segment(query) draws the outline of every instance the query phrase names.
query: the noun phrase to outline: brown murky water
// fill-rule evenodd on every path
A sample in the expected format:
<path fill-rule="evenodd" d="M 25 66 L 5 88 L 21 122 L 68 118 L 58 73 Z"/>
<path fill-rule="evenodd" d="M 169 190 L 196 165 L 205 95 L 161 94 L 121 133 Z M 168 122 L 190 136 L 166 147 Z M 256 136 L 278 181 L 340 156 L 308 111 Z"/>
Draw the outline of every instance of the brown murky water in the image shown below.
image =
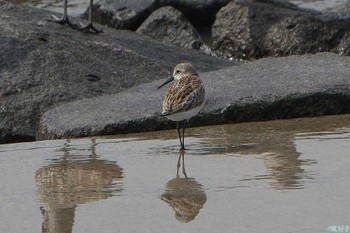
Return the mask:
<path fill-rule="evenodd" d="M 188 129 L 185 142 L 188 148 L 184 154 L 180 153 L 175 130 L 125 135 L 119 137 L 89 138 L 0 145 L 0 232 L 53 232 L 57 233 L 76 232 L 245 232 L 332 232 L 333 227 L 350 227 L 349 214 L 350 138 L 350 115 L 214 126 Z"/>

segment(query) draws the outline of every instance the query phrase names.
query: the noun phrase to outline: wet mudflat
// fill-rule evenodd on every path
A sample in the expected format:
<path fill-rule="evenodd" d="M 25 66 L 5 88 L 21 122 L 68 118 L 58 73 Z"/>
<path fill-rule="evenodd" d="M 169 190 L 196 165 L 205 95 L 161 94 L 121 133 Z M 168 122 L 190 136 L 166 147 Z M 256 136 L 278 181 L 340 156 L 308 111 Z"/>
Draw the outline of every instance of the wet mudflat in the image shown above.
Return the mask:
<path fill-rule="evenodd" d="M 349 228 L 350 189 L 348 180 L 350 175 L 350 115 L 324 117 L 191 128 L 186 131 L 187 150 L 182 154 L 179 150 L 179 144 L 175 130 L 138 134 L 132 134 L 114 137 L 74 139 L 0 145 L 0 232 L 85 232 L 262 232 L 329 232 L 336 226 Z"/>

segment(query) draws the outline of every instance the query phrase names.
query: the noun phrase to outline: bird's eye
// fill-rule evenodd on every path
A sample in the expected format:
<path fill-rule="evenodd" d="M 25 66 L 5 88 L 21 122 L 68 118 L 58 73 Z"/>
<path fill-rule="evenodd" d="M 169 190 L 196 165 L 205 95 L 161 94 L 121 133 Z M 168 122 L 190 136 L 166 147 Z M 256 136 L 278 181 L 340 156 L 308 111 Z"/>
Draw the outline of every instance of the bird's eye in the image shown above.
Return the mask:
<path fill-rule="evenodd" d="M 176 70 L 175 74 L 176 73 L 180 73 L 180 70 Z"/>

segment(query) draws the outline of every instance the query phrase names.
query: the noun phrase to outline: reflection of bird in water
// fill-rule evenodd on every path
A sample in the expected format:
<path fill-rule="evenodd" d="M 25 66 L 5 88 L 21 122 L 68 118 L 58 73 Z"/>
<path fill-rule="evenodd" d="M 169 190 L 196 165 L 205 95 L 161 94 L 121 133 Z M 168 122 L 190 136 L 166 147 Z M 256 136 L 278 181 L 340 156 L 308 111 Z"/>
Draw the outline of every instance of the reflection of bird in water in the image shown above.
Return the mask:
<path fill-rule="evenodd" d="M 79 26 L 75 24 L 70 21 L 67 13 L 68 1 L 69 0 L 64 0 L 64 13 L 62 18 L 60 19 L 55 16 L 52 17 L 55 19 L 48 19 L 48 21 L 55 22 L 63 25 L 66 24 L 72 28 L 75 29 L 82 31 L 86 31 L 90 30 L 96 33 L 99 33 L 103 31 L 99 29 L 98 29 L 93 25 L 92 20 L 92 14 L 93 4 L 93 0 L 90 0 L 88 24 L 84 26 Z"/>
<path fill-rule="evenodd" d="M 58 233 L 71 232 L 74 222 L 75 210 L 77 206 L 83 204 L 109 198 L 115 193 L 122 191 L 122 186 L 121 182 L 123 175 L 123 169 L 119 167 L 116 163 L 105 160 L 100 160 L 96 158 L 96 144 L 93 138 L 91 149 L 91 156 L 74 156 L 69 153 L 75 149 L 70 147 L 69 143 L 66 143 L 60 151 L 64 151 L 64 156 L 58 161 L 54 160 L 52 163 L 37 170 L 36 174 L 37 192 L 38 197 L 45 206 L 41 208 L 43 216 L 43 232 Z"/>
<path fill-rule="evenodd" d="M 169 204 L 174 210 L 176 219 L 181 222 L 186 223 L 192 221 L 198 214 L 200 210 L 204 205 L 206 201 L 206 195 L 203 189 L 201 184 L 197 182 L 194 178 L 189 178 L 187 177 L 184 165 L 184 150 L 180 150 L 180 153 L 177 166 L 177 177 L 169 181 L 166 185 L 166 191 L 162 194 L 161 199 Z M 182 158 L 183 171 L 185 178 L 179 178 L 180 159 Z"/>
<path fill-rule="evenodd" d="M 184 155 L 184 150 L 180 149 L 180 154 L 178 158 L 177 169 L 177 178 L 179 178 L 179 170 L 181 166 L 181 160 L 182 162 L 182 171 L 186 179 L 187 177 L 188 179 L 185 168 Z"/>
<path fill-rule="evenodd" d="M 200 79 L 198 74 L 194 67 L 189 63 L 180 63 L 175 66 L 173 73 L 163 84 L 158 87 L 158 89 L 162 87 L 175 79 L 175 83 L 168 89 L 167 93 L 163 102 L 163 110 L 161 115 L 173 121 L 177 121 L 177 128 L 178 134 L 180 141 L 181 149 L 185 149 L 184 142 L 184 134 L 187 121 L 192 117 L 198 114 L 203 107 L 205 103 L 205 91 L 203 83 Z M 182 132 L 181 136 L 179 122 L 183 121 Z"/>

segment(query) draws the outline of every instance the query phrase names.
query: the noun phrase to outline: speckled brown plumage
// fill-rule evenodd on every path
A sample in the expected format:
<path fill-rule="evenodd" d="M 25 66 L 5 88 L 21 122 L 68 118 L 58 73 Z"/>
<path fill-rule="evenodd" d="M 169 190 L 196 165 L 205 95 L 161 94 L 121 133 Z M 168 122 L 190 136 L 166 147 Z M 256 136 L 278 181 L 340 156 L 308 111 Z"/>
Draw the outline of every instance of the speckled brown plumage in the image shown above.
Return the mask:
<path fill-rule="evenodd" d="M 195 107 L 202 105 L 205 99 L 205 90 L 201 81 L 198 76 L 192 75 L 186 75 L 179 80 L 174 83 L 169 89 L 167 93 L 163 102 L 163 115 L 167 115 L 175 113 L 187 111 Z"/>

